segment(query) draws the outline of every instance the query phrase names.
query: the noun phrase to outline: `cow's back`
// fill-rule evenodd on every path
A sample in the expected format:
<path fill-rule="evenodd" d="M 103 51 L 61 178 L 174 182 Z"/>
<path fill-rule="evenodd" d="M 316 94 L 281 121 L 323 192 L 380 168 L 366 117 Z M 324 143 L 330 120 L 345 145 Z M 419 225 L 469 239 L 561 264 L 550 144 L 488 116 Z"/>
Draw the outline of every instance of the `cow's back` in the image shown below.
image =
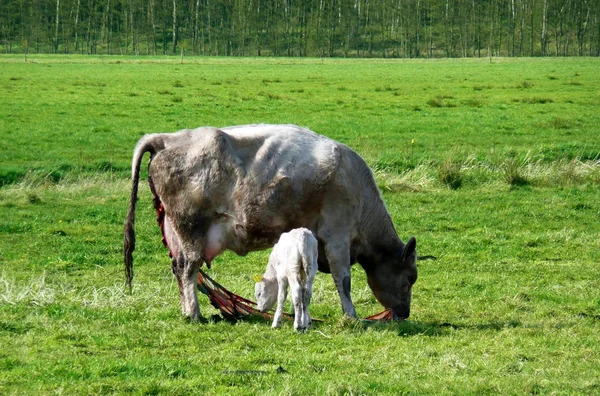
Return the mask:
<path fill-rule="evenodd" d="M 223 207 L 221 203 L 223 197 L 228 195 L 232 187 L 231 181 L 240 177 L 243 171 L 241 164 L 230 144 L 228 136 L 217 128 L 199 128 L 195 130 L 186 130 L 171 134 L 165 140 L 165 148 L 155 154 L 150 163 L 150 175 L 160 199 L 164 203 L 168 213 L 174 216 L 185 213 L 189 213 L 192 208 L 205 214 Z"/>
<path fill-rule="evenodd" d="M 306 129 L 289 125 L 250 125 L 220 129 L 204 128 L 174 133 L 164 149 L 156 154 L 151 163 L 150 172 L 158 194 L 170 216 L 191 216 L 190 222 L 200 236 L 204 235 L 212 223 L 218 222 L 225 231 L 227 248 L 242 254 L 251 250 L 261 249 L 274 243 L 282 232 L 301 226 L 310 227 L 317 219 L 324 193 L 339 165 L 339 150 L 335 142 Z"/>
<path fill-rule="evenodd" d="M 285 177 L 301 182 L 309 182 L 319 187 L 327 183 L 337 168 L 339 161 L 339 154 L 336 142 L 315 133 L 307 129 L 292 125 L 248 125 L 223 128 L 224 132 L 228 134 L 233 149 L 243 165 L 248 177 L 254 182 L 255 186 L 267 186 Z"/>
<path fill-rule="evenodd" d="M 339 162 L 339 153 L 336 143 L 305 129 L 294 126 L 253 125 L 223 129 L 230 135 L 232 145 L 244 168 L 244 177 L 239 179 L 234 191 L 232 202 L 237 206 L 233 209 L 246 228 L 246 232 L 258 239 L 263 237 L 271 243 L 284 231 L 302 226 L 310 227 L 310 223 L 315 221 L 321 206 L 323 194 L 328 184 L 337 170 Z"/>

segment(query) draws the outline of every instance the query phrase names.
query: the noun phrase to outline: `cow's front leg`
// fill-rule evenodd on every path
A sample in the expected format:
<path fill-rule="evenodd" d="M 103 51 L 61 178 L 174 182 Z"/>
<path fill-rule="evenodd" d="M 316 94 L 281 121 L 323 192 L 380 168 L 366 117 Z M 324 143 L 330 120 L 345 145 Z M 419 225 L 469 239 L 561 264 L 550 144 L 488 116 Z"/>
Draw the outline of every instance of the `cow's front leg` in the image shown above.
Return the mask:
<path fill-rule="evenodd" d="M 355 319 L 356 315 L 355 307 L 352 302 L 350 292 L 351 288 L 350 267 L 350 260 L 349 247 L 344 243 L 336 243 L 331 241 L 326 243 L 325 250 L 331 273 L 341 301 L 343 313 Z"/>

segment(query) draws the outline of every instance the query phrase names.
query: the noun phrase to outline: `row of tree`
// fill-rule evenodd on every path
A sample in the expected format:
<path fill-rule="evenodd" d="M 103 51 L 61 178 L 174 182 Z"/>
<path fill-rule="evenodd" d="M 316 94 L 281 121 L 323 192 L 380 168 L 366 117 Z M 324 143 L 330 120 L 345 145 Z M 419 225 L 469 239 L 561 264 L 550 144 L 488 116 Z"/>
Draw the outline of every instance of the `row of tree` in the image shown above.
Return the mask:
<path fill-rule="evenodd" d="M 8 53 L 152 54 L 181 54 L 243 56 L 406 57 L 541 56 L 600 56 L 600 0 L 594 0 L 37 0 L 0 0 L 0 52 Z"/>

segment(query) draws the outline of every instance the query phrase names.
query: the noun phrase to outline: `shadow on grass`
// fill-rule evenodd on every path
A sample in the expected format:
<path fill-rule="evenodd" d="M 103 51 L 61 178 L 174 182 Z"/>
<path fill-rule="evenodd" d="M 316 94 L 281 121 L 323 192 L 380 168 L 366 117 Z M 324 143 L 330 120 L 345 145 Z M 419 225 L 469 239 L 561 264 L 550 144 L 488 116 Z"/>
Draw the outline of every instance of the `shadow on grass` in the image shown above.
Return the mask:
<path fill-rule="evenodd" d="M 395 332 L 400 336 L 414 336 L 418 335 L 437 336 L 445 336 L 457 331 L 465 330 L 474 331 L 500 331 L 506 329 L 524 327 L 520 321 L 491 321 L 486 323 L 464 324 L 434 321 L 430 322 L 407 321 L 377 321 L 360 319 L 356 320 L 347 318 L 343 318 L 338 325 L 349 330 L 362 331 L 369 330 L 376 331 Z M 260 323 L 270 326 L 272 319 L 267 318 L 257 315 L 248 315 L 238 320 L 246 323 L 255 324 Z M 214 323 L 223 321 L 233 324 L 237 322 L 225 319 L 219 315 L 213 315 L 209 318 L 203 320 Z M 326 321 L 315 318 L 311 328 L 318 330 Z M 287 317 L 288 321 L 293 321 L 293 317 Z"/>
<path fill-rule="evenodd" d="M 518 321 L 492 321 L 487 323 L 467 324 L 460 324 L 445 322 L 415 322 L 411 321 L 391 322 L 386 322 L 366 321 L 362 320 L 358 322 L 363 329 L 369 329 L 377 331 L 388 331 L 397 332 L 398 336 L 414 336 L 418 335 L 437 336 L 445 336 L 455 331 L 465 330 L 478 331 L 499 331 L 503 329 L 522 327 L 522 323 Z"/>

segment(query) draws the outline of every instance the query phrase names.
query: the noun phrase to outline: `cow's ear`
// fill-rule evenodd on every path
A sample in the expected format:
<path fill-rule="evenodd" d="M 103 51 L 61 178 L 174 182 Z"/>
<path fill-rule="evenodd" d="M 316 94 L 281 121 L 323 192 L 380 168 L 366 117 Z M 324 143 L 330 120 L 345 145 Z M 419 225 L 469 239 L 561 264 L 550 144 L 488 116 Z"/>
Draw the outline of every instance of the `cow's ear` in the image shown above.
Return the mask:
<path fill-rule="evenodd" d="M 402 253 L 402 259 L 403 261 L 413 253 L 416 249 L 416 239 L 415 237 L 411 237 L 406 244 Z"/>
<path fill-rule="evenodd" d="M 253 276 L 254 281 L 258 283 L 258 282 L 262 281 L 263 277 L 263 275 L 261 275 L 257 274 Z"/>

